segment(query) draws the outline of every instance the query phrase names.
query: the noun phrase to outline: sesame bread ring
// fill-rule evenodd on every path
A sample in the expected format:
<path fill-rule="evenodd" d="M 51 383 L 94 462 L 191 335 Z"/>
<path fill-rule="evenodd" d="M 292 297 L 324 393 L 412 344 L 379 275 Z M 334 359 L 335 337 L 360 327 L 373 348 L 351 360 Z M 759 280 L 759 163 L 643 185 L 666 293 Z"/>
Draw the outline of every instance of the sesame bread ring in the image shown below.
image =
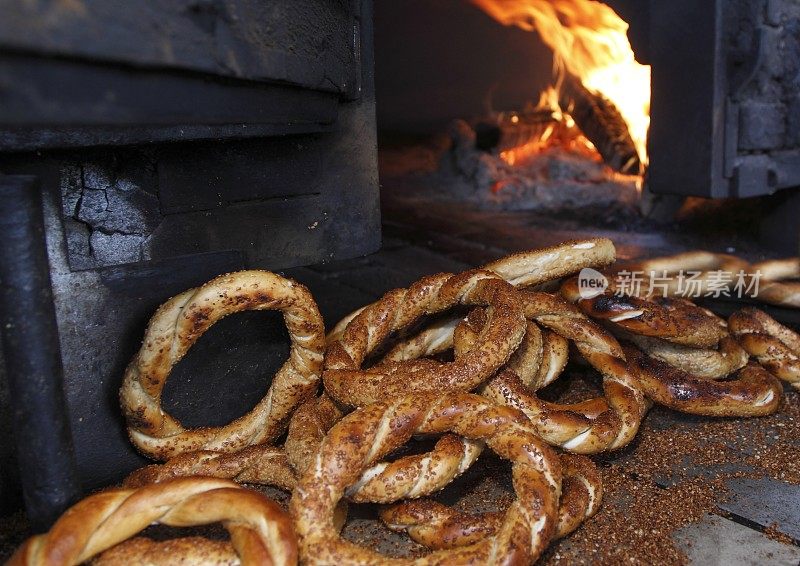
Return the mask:
<path fill-rule="evenodd" d="M 757 359 L 759 363 L 777 377 L 789 383 L 796 389 L 800 389 L 800 335 L 779 323 L 761 310 L 750 308 L 746 308 L 731 315 L 729 319 L 729 326 L 732 333 L 737 337 L 744 349 Z"/>
<path fill-rule="evenodd" d="M 404 564 L 531 564 L 541 554 L 555 532 L 561 488 L 561 472 L 559 457 L 534 434 L 523 413 L 508 407 L 500 407 L 479 396 L 463 393 L 435 394 L 428 393 L 410 395 L 360 408 L 337 423 L 326 436 L 314 460 L 295 490 L 290 505 L 299 537 L 301 560 L 308 565 L 321 564 L 397 565 Z M 349 487 L 358 480 L 364 470 L 406 442 L 415 434 L 439 434 L 450 432 L 476 440 L 482 440 L 501 457 L 512 462 L 513 484 L 518 497 L 506 511 L 502 524 L 495 535 L 463 547 L 438 551 L 412 559 L 390 558 L 341 538 L 332 521 L 334 509 Z"/>
<path fill-rule="evenodd" d="M 656 292 L 668 296 L 681 296 L 690 297 L 723 291 L 730 294 L 740 273 L 744 278 L 753 270 L 747 261 L 732 255 L 698 250 L 667 256 L 647 259 L 624 266 L 625 270 L 632 273 L 639 273 L 644 277 L 647 288 L 643 293 Z M 655 280 L 650 284 L 651 279 Z"/>
<path fill-rule="evenodd" d="M 626 333 L 623 337 L 654 358 L 702 379 L 722 379 L 744 367 L 747 363 L 749 358 L 748 352 L 731 336 L 726 336 L 721 340 L 717 349 L 701 349 L 678 345 L 660 339 Z"/>
<path fill-rule="evenodd" d="M 767 303 L 787 307 L 800 308 L 800 258 L 796 257 L 779 260 L 771 260 L 753 264 L 751 273 L 761 273 L 761 278 L 759 282 L 758 294 L 754 298 Z"/>
<path fill-rule="evenodd" d="M 264 496 L 225 480 L 206 478 L 181 478 L 136 489 L 110 489 L 88 497 L 67 510 L 46 533 L 29 538 L 10 559 L 8 566 L 78 565 L 109 549 L 113 560 L 104 560 L 108 563 L 143 564 L 148 556 L 156 555 L 163 559 L 163 551 L 179 551 L 188 563 L 240 563 L 244 565 L 262 565 L 289 566 L 297 563 L 297 542 L 290 518 L 278 505 Z M 210 524 L 220 521 L 230 534 L 230 541 L 223 544 L 195 536 L 188 542 L 157 543 L 146 539 L 126 541 L 153 523 L 181 527 Z"/>
<path fill-rule="evenodd" d="M 716 381 L 698 378 L 658 360 L 651 358 L 634 346 L 625 346 L 624 350 L 628 361 L 636 374 L 646 395 L 654 401 L 675 410 L 691 414 L 713 416 L 760 416 L 772 414 L 778 409 L 782 395 L 782 385 L 770 373 L 759 365 L 751 363 L 739 370 L 735 379 L 728 381 Z"/>
<path fill-rule="evenodd" d="M 577 304 L 581 311 L 593 318 L 625 331 L 644 336 L 659 338 L 676 344 L 700 348 L 715 348 L 720 340 L 728 334 L 725 321 L 687 301 L 665 299 L 649 300 L 618 294 L 609 289 L 602 293 L 591 298 L 582 298 L 578 290 L 577 280 L 573 278 L 562 284 L 561 294 L 569 301 Z"/>
<path fill-rule="evenodd" d="M 187 451 L 206 450 L 233 452 L 250 445 L 272 442 L 285 431 L 290 416 L 297 406 L 315 392 L 319 382 L 325 339 L 323 322 L 312 296 L 302 284 L 266 271 L 242 271 L 217 277 L 200 287 L 186 291 L 164 303 L 153 316 L 147 328 L 142 347 L 127 367 L 120 393 L 120 400 L 131 440 L 142 453 L 156 459 L 166 460 Z M 252 411 L 225 426 L 187 429 L 161 408 L 161 394 L 171 369 L 206 330 L 225 316 L 247 310 L 281 310 L 292 342 L 289 358 L 274 376 L 267 394 Z"/>

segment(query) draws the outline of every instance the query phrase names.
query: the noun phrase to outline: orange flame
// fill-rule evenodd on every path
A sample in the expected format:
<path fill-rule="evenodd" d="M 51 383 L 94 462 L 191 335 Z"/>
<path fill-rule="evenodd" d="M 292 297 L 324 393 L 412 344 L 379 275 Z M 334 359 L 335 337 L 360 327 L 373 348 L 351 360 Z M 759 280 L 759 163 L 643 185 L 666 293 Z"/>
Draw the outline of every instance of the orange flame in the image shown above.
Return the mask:
<path fill-rule="evenodd" d="M 579 79 L 587 89 L 602 94 L 615 105 L 626 122 L 642 163 L 647 164 L 646 142 L 650 121 L 650 67 L 637 62 L 627 36 L 628 25 L 609 6 L 593 0 L 470 0 L 476 5 L 502 24 L 537 32 L 554 53 L 554 63 L 557 75 L 561 77 L 564 69 Z"/>

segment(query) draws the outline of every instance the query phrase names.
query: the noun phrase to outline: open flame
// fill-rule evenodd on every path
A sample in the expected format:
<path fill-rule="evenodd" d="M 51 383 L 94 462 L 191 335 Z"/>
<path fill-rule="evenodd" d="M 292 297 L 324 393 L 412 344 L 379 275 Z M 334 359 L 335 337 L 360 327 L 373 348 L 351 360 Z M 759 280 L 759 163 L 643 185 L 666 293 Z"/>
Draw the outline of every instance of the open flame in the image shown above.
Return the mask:
<path fill-rule="evenodd" d="M 642 164 L 647 164 L 647 137 L 650 121 L 650 67 L 637 62 L 627 36 L 628 25 L 609 6 L 593 0 L 470 0 L 503 25 L 514 25 L 528 31 L 536 31 L 553 51 L 558 85 L 566 72 L 572 74 L 589 90 L 600 94 L 613 103 L 624 119 Z"/>

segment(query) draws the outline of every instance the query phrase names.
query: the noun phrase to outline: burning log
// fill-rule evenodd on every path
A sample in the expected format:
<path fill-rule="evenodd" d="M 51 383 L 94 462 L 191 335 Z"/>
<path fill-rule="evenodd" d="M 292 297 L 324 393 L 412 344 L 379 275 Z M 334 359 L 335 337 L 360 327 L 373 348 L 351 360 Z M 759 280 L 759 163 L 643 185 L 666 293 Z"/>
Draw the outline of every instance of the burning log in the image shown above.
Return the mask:
<path fill-rule="evenodd" d="M 572 117 L 585 137 L 591 141 L 607 165 L 616 171 L 628 174 L 640 174 L 642 167 L 632 136 L 624 119 L 615 105 L 600 93 L 590 91 L 576 78 L 566 73 L 560 92 L 560 104 Z"/>
<path fill-rule="evenodd" d="M 504 151 L 521 147 L 528 144 L 542 142 L 565 132 L 568 128 L 559 114 L 549 109 L 537 109 L 521 113 L 507 112 L 498 114 L 496 120 L 491 122 L 487 121 L 480 122 L 474 126 L 476 137 L 476 148 L 483 151 Z"/>

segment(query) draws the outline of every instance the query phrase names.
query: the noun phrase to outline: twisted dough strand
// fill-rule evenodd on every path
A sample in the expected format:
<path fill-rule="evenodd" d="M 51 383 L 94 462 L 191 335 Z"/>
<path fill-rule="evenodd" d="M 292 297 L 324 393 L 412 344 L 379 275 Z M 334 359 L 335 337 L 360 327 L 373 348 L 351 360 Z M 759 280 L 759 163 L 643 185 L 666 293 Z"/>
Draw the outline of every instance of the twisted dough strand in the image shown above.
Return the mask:
<path fill-rule="evenodd" d="M 140 451 L 151 457 L 164 460 L 184 452 L 202 449 L 231 452 L 249 445 L 274 441 L 284 430 L 292 411 L 316 389 L 319 379 L 324 348 L 324 325 L 313 298 L 306 288 L 300 284 L 266 271 L 243 271 L 218 277 L 198 288 L 187 291 L 171 299 L 159 308 L 148 325 L 142 347 L 127 368 L 120 394 L 121 405 L 127 421 L 130 438 Z M 186 429 L 174 418 L 163 411 L 160 405 L 161 393 L 171 369 L 210 326 L 229 314 L 246 310 L 274 310 L 282 310 L 292 344 L 289 358 L 275 375 L 267 394 L 251 412 L 222 427 Z"/>
<path fill-rule="evenodd" d="M 578 289 L 578 282 L 575 277 L 563 283 L 560 293 L 569 301 L 576 304 L 589 317 L 600 320 L 612 326 L 634 334 L 659 338 L 676 344 L 700 348 L 709 348 L 716 347 L 720 340 L 728 334 L 725 321 L 687 301 L 678 299 L 644 299 L 615 293 L 614 288 L 609 288 L 603 293 L 591 298 L 582 298 Z"/>
<path fill-rule="evenodd" d="M 779 323 L 762 311 L 754 308 L 746 308 L 731 315 L 729 319 L 729 327 L 748 353 L 756 357 L 760 364 L 776 376 L 792 385 L 795 389 L 800 389 L 800 335 Z"/>
<path fill-rule="evenodd" d="M 622 337 L 632 342 L 639 348 L 652 357 L 702 379 L 722 379 L 744 367 L 747 363 L 749 358 L 748 352 L 731 336 L 727 336 L 721 339 L 717 349 L 700 349 L 675 344 L 655 338 L 624 333 Z"/>
<path fill-rule="evenodd" d="M 139 489 L 112 489 L 90 496 L 67 510 L 48 532 L 28 539 L 9 560 L 9 566 L 41 566 L 53 564 L 80 564 L 135 535 L 153 523 L 182 527 L 221 522 L 231 535 L 230 545 L 221 546 L 202 539 L 193 539 L 196 554 L 210 560 L 240 560 L 244 565 L 269 564 L 290 566 L 297 563 L 297 548 L 295 534 L 289 517 L 279 506 L 262 495 L 242 488 L 230 481 L 205 478 L 182 478 L 159 484 L 152 484 Z M 129 547 L 117 549 L 115 555 L 125 557 L 127 563 L 137 563 L 142 557 L 138 553 L 148 551 L 139 542 Z"/>
<path fill-rule="evenodd" d="M 735 380 L 727 381 L 716 381 L 698 378 L 658 360 L 651 358 L 635 347 L 625 346 L 624 350 L 627 358 L 647 396 L 655 401 L 672 409 L 692 414 L 715 416 L 760 416 L 772 414 L 778 409 L 782 395 L 782 385 L 767 371 L 758 364 L 750 363 L 739 371 Z"/>

